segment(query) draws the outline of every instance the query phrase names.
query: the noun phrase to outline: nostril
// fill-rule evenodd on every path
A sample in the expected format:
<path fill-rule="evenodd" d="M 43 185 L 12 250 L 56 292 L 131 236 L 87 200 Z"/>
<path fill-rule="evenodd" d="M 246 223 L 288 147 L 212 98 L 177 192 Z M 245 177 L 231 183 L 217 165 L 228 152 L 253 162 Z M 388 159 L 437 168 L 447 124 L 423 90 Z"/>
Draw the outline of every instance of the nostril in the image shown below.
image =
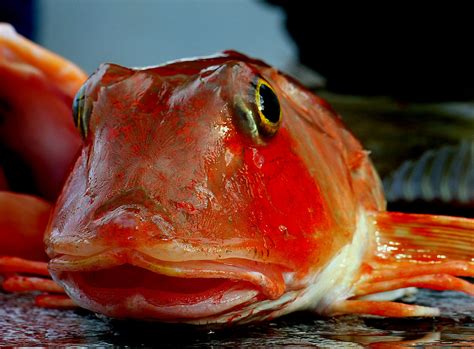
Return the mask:
<path fill-rule="evenodd" d="M 133 247 L 131 244 L 139 243 L 141 234 L 140 231 L 145 220 L 143 215 L 140 211 L 140 209 L 121 206 L 105 213 L 91 222 L 89 226 L 90 231 L 94 233 L 95 238 L 101 241 L 109 248 L 114 247 Z"/>
<path fill-rule="evenodd" d="M 138 230 L 140 230 L 145 219 L 140 210 L 134 208 L 130 209 L 122 206 L 112 211 L 105 213 L 91 221 L 89 225 L 89 230 L 97 233 L 97 237 L 105 238 L 109 236 L 117 239 L 121 238 L 132 237 L 136 235 Z"/>
<path fill-rule="evenodd" d="M 109 215 L 110 213 L 119 209 L 123 209 L 129 212 L 133 212 L 138 214 L 145 209 L 151 209 L 156 206 L 154 202 L 146 192 L 142 189 L 130 189 L 119 194 L 108 200 L 102 205 L 96 209 L 94 215 L 94 219 L 99 219 L 105 215 Z"/>
<path fill-rule="evenodd" d="M 107 223 L 112 225 L 117 228 L 126 229 L 137 229 L 140 224 L 142 220 L 138 213 L 139 213 L 139 209 L 134 209 L 130 210 L 127 208 L 121 208 L 115 210 L 109 215 L 109 219 L 107 219 Z"/>

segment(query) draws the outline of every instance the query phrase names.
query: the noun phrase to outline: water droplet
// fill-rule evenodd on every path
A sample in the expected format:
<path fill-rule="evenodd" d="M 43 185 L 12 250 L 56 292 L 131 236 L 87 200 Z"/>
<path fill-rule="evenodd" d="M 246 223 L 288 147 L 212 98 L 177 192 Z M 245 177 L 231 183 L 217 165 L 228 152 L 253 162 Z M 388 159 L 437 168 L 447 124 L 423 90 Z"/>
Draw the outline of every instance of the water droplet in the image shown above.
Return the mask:
<path fill-rule="evenodd" d="M 280 232 L 282 233 L 285 238 L 287 238 L 289 235 L 288 228 L 286 226 L 282 225 L 280 225 L 279 228 Z"/>
<path fill-rule="evenodd" d="M 261 169 L 264 163 L 264 158 L 262 154 L 255 148 L 253 148 L 252 151 L 252 159 L 255 165 L 258 169 Z"/>

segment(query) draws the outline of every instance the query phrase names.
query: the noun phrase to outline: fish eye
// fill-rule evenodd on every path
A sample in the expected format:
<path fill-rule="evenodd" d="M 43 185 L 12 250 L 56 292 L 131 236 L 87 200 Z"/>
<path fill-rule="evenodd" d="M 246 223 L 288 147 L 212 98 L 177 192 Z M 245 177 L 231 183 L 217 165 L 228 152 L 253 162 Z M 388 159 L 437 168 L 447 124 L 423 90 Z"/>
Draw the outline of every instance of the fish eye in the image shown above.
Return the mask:
<path fill-rule="evenodd" d="M 258 112 L 258 125 L 263 134 L 269 136 L 273 136 L 278 129 L 281 122 L 282 113 L 278 97 L 273 89 L 268 82 L 260 78 L 259 77 L 255 90 L 255 101 Z"/>
<path fill-rule="evenodd" d="M 79 90 L 74 98 L 72 107 L 74 124 L 81 134 L 84 139 L 87 135 L 89 118 L 91 113 L 90 103 L 86 103 L 86 84 L 84 84 Z"/>

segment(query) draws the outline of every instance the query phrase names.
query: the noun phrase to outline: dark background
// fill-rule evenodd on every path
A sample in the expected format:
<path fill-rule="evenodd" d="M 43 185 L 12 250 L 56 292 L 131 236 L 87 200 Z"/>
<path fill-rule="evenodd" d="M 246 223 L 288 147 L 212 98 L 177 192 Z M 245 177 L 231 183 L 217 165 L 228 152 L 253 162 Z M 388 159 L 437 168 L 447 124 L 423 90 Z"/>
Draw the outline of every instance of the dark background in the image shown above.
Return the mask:
<path fill-rule="evenodd" d="M 414 4 L 403 4 L 395 2 L 385 2 L 370 6 L 340 1 L 322 1 L 302 2 L 278 0 L 269 0 L 269 2 L 282 7 L 286 12 L 286 27 L 297 45 L 301 62 L 317 71 L 327 79 L 327 88 L 336 92 L 360 95 L 388 95 L 406 101 L 470 100 L 474 95 L 474 70 L 472 65 L 474 54 L 471 43 L 473 34 L 471 12 L 467 5 L 426 3 L 422 6 Z"/>

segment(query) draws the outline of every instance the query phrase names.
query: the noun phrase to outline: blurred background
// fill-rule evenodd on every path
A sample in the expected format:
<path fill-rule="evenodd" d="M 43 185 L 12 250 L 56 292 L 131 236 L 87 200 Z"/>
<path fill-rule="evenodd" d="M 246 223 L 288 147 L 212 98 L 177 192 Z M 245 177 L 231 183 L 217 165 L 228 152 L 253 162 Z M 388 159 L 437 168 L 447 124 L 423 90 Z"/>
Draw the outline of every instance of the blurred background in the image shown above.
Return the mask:
<path fill-rule="evenodd" d="M 297 59 L 297 49 L 285 28 L 285 13 L 281 8 L 268 5 L 263 1 L 242 0 L 84 0 L 8 0 L 1 3 L 5 6 L 7 2 L 15 5 L 8 8 L 18 11 L 17 29 L 44 46 L 70 59 L 90 73 L 94 71 L 100 63 L 107 61 L 129 66 L 156 65 L 173 59 L 206 55 L 232 48 L 264 59 L 273 65 L 283 68 Z M 25 24 L 25 12 L 30 14 Z"/>
<path fill-rule="evenodd" d="M 1 0 L 0 5 L 0 20 L 12 23 L 20 33 L 74 62 L 91 74 L 100 63 L 107 61 L 129 66 L 155 65 L 174 59 L 211 54 L 226 49 L 235 49 L 259 58 L 294 76 L 330 102 L 369 151 L 384 182 L 390 209 L 474 216 L 474 77 L 470 10 L 457 5 L 420 7 L 391 4 L 376 7 L 349 5 L 340 1 L 322 2 L 304 2 L 275 0 Z"/>

